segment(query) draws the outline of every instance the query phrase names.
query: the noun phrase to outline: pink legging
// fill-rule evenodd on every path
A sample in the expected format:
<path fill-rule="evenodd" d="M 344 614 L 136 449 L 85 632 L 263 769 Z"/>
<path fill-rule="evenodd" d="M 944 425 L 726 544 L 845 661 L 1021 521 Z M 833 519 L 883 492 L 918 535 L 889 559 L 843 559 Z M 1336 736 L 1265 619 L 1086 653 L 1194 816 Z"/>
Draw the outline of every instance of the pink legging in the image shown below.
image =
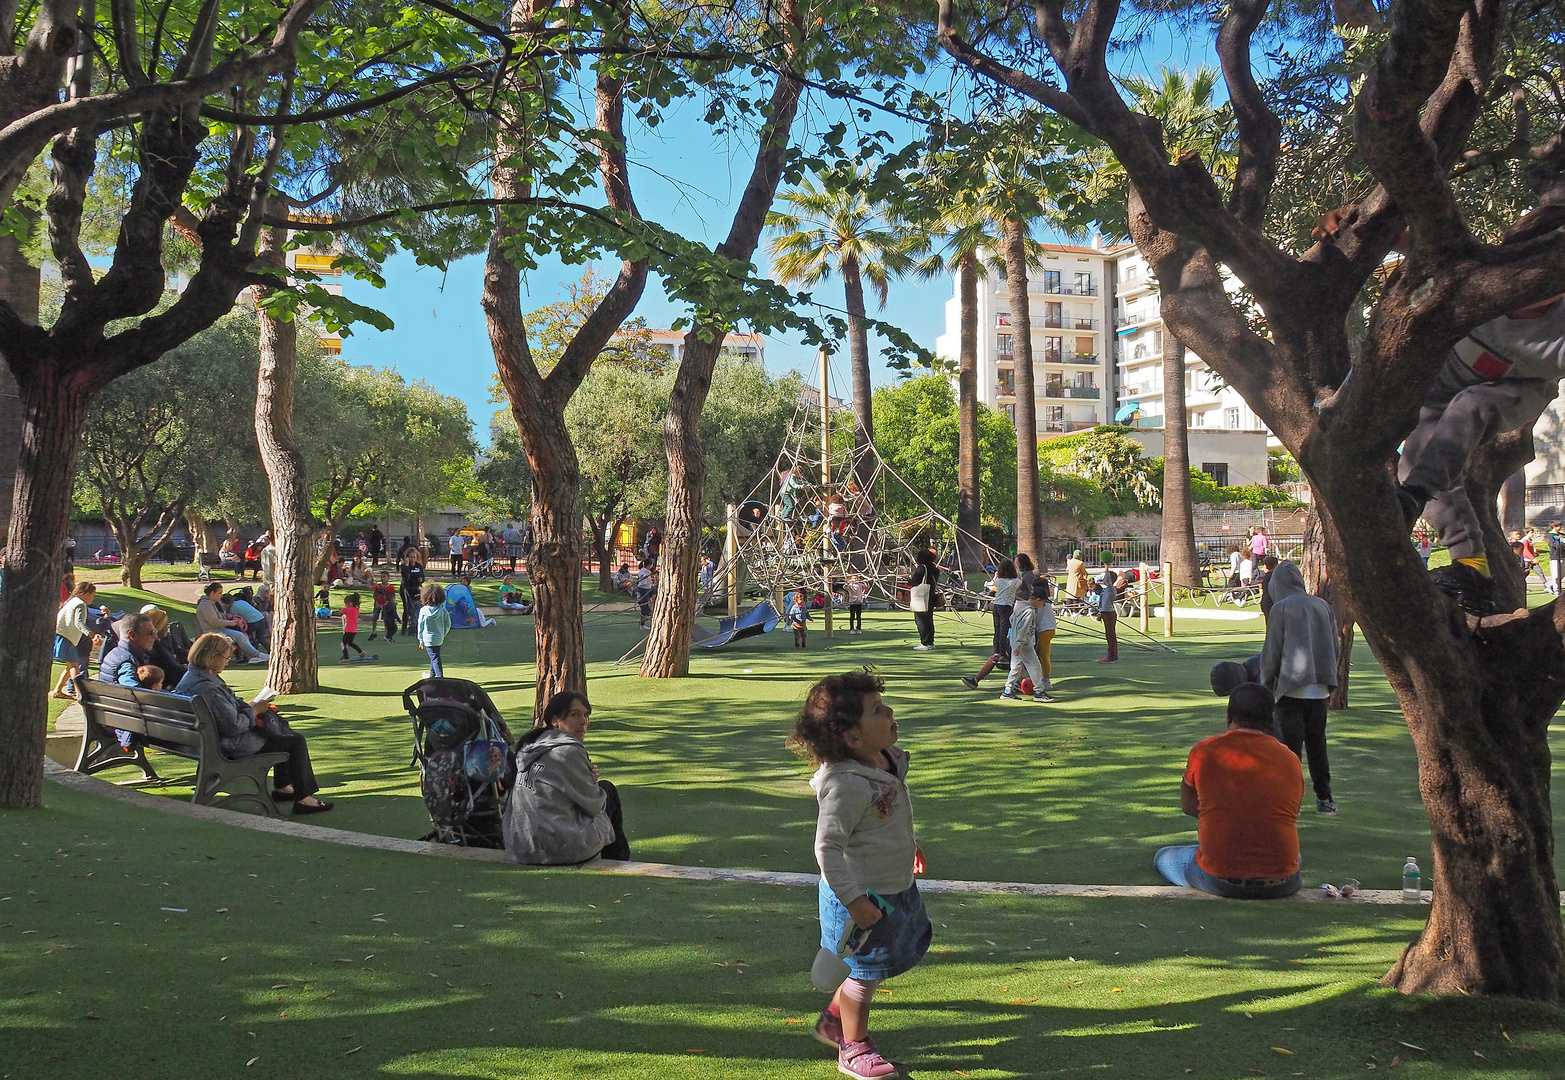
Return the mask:
<path fill-rule="evenodd" d="M 840 992 L 844 997 L 861 1005 L 868 1006 L 873 1000 L 875 992 L 881 980 L 865 980 L 849 977 L 841 985 Z"/>

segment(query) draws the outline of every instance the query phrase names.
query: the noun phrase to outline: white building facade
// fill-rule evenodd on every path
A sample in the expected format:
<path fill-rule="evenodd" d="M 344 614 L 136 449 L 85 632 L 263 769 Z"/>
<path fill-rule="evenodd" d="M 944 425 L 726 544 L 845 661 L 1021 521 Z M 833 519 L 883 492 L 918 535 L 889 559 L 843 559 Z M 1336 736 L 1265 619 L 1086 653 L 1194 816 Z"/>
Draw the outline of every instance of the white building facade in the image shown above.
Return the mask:
<path fill-rule="evenodd" d="M 1034 368 L 1037 427 L 1040 436 L 1081 430 L 1112 421 L 1114 373 L 1111 347 L 1115 250 L 1098 246 L 1044 245 L 1040 263 L 1029 268 L 1029 301 Z M 978 281 L 978 400 L 1015 416 L 1014 340 L 1010 308 L 1010 289 L 1001 266 L 997 265 Z M 955 364 L 960 348 L 960 294 L 953 278 L 953 297 L 946 303 L 945 331 L 936 339 L 935 353 Z"/>
<path fill-rule="evenodd" d="M 1147 262 L 1133 245 L 1120 250 L 1116 262 L 1116 291 L 1114 345 L 1116 374 L 1114 416 L 1130 426 L 1160 429 L 1164 426 L 1163 357 L 1167 342 L 1161 317 L 1158 288 Z M 1235 389 L 1227 388 L 1199 356 L 1186 350 L 1185 401 L 1187 423 L 1192 434 L 1203 429 L 1269 433 Z"/>

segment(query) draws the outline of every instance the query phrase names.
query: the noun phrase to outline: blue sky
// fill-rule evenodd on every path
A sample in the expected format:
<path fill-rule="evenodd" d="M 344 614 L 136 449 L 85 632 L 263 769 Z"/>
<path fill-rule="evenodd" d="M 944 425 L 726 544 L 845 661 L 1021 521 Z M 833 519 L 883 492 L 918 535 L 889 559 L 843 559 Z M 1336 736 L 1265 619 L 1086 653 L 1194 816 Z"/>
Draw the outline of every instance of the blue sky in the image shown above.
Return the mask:
<path fill-rule="evenodd" d="M 489 417 L 499 406 L 487 401 L 494 362 L 480 305 L 483 255 L 458 260 L 445 271 L 419 267 L 405 254 L 387 262 L 383 290 L 352 280 L 343 283 L 348 297 L 387 312 L 397 325 L 384 333 L 362 325 L 344 343 L 343 355 L 349 362 L 396 368 L 409 378 L 420 378 L 467 403 L 479 439 L 487 442 Z M 726 235 L 733 208 L 748 177 L 753 148 L 739 141 L 716 138 L 701 120 L 701 103 L 687 102 L 654 130 L 631 131 L 632 186 L 642 214 L 710 245 Z M 954 289 L 949 277 L 926 282 L 910 279 L 893 283 L 883 317 L 929 349 L 944 328 L 944 306 Z M 1212 58 L 1192 52 L 1193 45 L 1211 46 L 1187 37 L 1163 39 L 1139 51 L 1123 68 L 1149 74 L 1162 65 L 1190 69 Z M 584 269 L 546 260 L 524 280 L 524 311 L 557 300 Z M 774 372 L 814 371 L 814 351 L 796 338 L 768 336 L 767 367 Z M 636 313 L 654 327 L 667 327 L 685 310 L 667 300 L 655 277 L 649 283 Z M 795 130 L 795 140 L 805 137 L 806 127 L 823 127 L 832 120 L 816 102 L 808 106 Z M 876 386 L 896 380 L 896 372 L 886 366 L 871 335 L 872 375 Z M 846 349 L 834 360 L 833 393 L 847 397 Z M 841 280 L 834 279 L 813 290 L 822 302 L 841 307 Z M 764 238 L 757 258 L 763 270 L 767 267 Z M 605 262 L 599 269 L 611 274 L 617 265 Z"/>

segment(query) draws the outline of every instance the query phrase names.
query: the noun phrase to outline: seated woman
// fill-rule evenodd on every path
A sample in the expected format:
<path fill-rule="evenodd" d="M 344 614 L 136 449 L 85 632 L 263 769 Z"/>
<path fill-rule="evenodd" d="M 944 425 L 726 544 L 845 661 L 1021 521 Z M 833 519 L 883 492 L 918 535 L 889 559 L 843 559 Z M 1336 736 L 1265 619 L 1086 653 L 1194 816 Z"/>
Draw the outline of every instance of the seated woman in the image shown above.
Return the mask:
<path fill-rule="evenodd" d="M 498 606 L 503 610 L 526 614 L 532 612 L 532 606 L 523 601 L 521 592 L 515 584 L 513 575 L 507 573 L 503 578 L 498 591 Z"/>
<path fill-rule="evenodd" d="M 294 815 L 328 812 L 333 804 L 315 797 L 319 789 L 312 767 L 305 737 L 291 729 L 269 705 L 257 712 L 251 704 L 240 699 L 220 677 L 235 649 L 230 639 L 219 633 L 203 633 L 190 645 L 188 670 L 172 692 L 204 701 L 218 726 L 222 752 L 232 758 L 247 757 L 266 751 L 283 751 L 289 755 L 287 761 L 275 766 L 273 798 L 278 801 L 294 801 Z"/>
<path fill-rule="evenodd" d="M 630 858 L 617 789 L 608 781 L 601 781 L 582 741 L 590 725 L 591 706 L 583 693 L 563 690 L 550 699 L 537 726 L 521 738 L 517 754 L 517 778 L 506 807 L 503 825 L 505 846 L 513 862 L 552 865 L 580 863 L 595 857 L 624 861 Z"/>
<path fill-rule="evenodd" d="M 236 552 L 234 542 L 230 539 L 225 539 L 221 545 L 218 555 L 221 569 L 232 571 L 238 576 L 242 573 L 242 564 Z"/>
<path fill-rule="evenodd" d="M 629 571 L 627 563 L 621 563 L 617 570 L 612 573 L 611 578 L 612 588 L 617 591 L 633 592 L 634 578 Z"/>
<path fill-rule="evenodd" d="M 374 581 L 367 564 L 362 555 L 355 555 L 345 571 L 345 584 L 350 587 L 373 588 Z"/>

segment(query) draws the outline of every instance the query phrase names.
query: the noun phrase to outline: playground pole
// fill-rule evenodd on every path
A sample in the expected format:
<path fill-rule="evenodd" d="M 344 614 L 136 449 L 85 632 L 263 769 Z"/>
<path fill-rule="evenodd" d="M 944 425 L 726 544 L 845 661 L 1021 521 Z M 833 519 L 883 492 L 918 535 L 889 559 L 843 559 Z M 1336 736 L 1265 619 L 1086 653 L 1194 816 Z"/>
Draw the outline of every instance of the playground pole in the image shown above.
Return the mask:
<path fill-rule="evenodd" d="M 1164 603 L 1165 610 L 1164 617 L 1163 636 L 1170 639 L 1173 635 L 1174 609 L 1172 587 L 1172 562 L 1164 561 L 1162 568 Z"/>
<path fill-rule="evenodd" d="M 1139 631 L 1144 634 L 1148 633 L 1150 628 L 1150 605 L 1151 595 L 1150 568 L 1147 563 L 1143 562 L 1139 566 L 1140 574 L 1140 586 L 1141 600 L 1139 614 Z"/>
<path fill-rule="evenodd" d="M 733 504 L 726 504 L 727 529 L 725 543 L 727 567 L 728 610 L 730 618 L 737 620 L 739 611 L 739 575 L 737 563 L 739 548 L 737 534 L 737 507 Z"/>
<path fill-rule="evenodd" d="M 829 402 L 829 354 L 822 347 L 818 352 L 820 364 L 820 385 L 822 422 L 821 471 L 822 496 L 829 500 L 831 479 L 830 468 L 830 455 L 831 433 Z M 829 639 L 834 638 L 833 617 L 833 597 L 831 571 L 826 559 L 823 558 L 822 565 L 824 584 L 824 636 Z M 824 543 L 830 544 L 829 529 L 829 519 L 823 514 L 823 519 L 828 521 L 828 536 L 823 539 Z"/>

